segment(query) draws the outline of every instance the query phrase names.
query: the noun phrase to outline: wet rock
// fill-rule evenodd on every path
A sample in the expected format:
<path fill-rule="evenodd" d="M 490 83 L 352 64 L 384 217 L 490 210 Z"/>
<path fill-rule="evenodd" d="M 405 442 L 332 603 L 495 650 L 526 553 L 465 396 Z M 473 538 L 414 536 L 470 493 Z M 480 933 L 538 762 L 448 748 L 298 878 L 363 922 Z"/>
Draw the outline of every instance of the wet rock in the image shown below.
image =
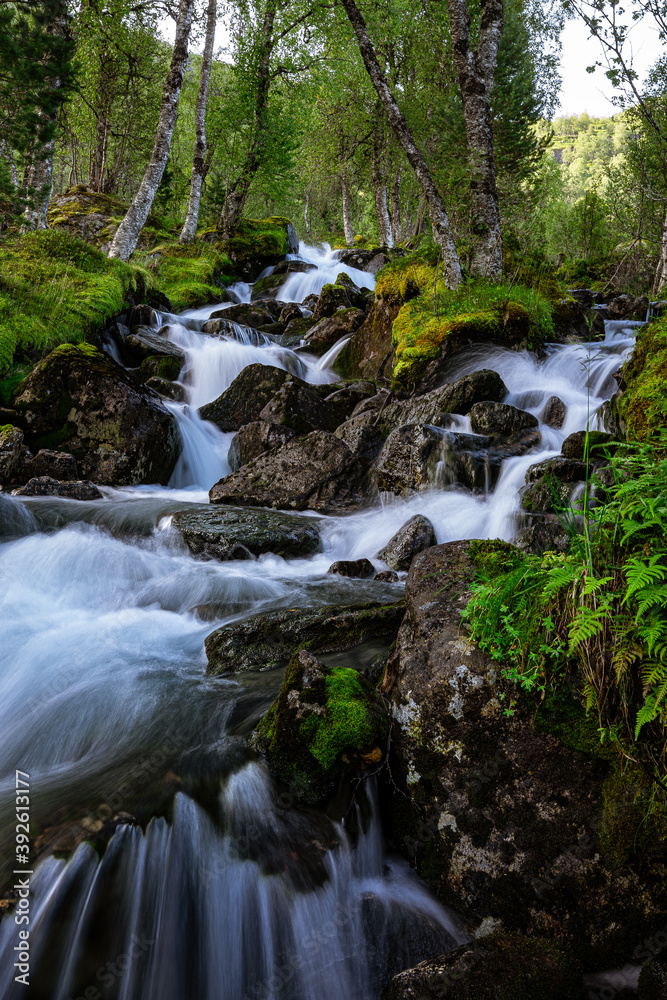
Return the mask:
<path fill-rule="evenodd" d="M 485 493 L 493 490 L 497 482 L 503 460 L 514 452 L 519 455 L 527 448 L 524 441 L 512 446 L 492 447 L 492 439 L 484 436 L 446 430 L 443 434 L 442 447 L 435 471 L 434 485 L 438 488 L 446 488 L 454 485 L 464 487 L 475 493 Z"/>
<path fill-rule="evenodd" d="M 565 458 L 583 461 L 584 457 L 587 433 L 584 429 L 570 434 L 563 443 L 561 451 Z M 604 447 L 612 444 L 611 452 L 613 453 L 613 436 L 609 433 L 598 431 L 589 431 L 588 436 L 588 447 L 591 458 L 604 458 Z"/>
<path fill-rule="evenodd" d="M 211 333 L 216 333 L 219 327 L 211 325 L 217 320 L 224 320 L 259 330 L 266 326 L 274 323 L 276 317 L 270 312 L 264 303 L 241 303 L 212 313 L 207 323 L 203 327 L 204 332 Z"/>
<path fill-rule="evenodd" d="M 300 305 L 296 303 L 286 303 L 279 314 L 278 321 L 286 327 L 293 320 L 304 320 Z"/>
<path fill-rule="evenodd" d="M 331 653 L 352 648 L 368 640 L 394 638 L 401 623 L 405 608 L 403 601 L 389 604 L 369 603 L 349 606 L 329 606 L 317 609 L 287 609 L 256 616 L 243 622 L 224 626 L 211 633 L 204 641 L 208 663 L 207 673 L 217 675 L 260 670 L 284 666 L 298 650 L 307 649 L 314 654 Z"/>
<path fill-rule="evenodd" d="M 583 488 L 583 483 L 562 482 L 551 477 L 546 476 L 520 489 L 521 508 L 531 514 L 561 512 L 571 504 L 573 497 L 581 492 Z"/>
<path fill-rule="evenodd" d="M 377 557 L 388 564 L 391 569 L 400 571 L 409 569 L 415 555 L 436 544 L 435 530 L 431 521 L 423 515 L 415 515 L 406 522 L 381 550 L 377 553 Z"/>
<path fill-rule="evenodd" d="M 252 745 L 265 756 L 271 773 L 290 788 L 297 798 L 313 805 L 332 792 L 342 776 L 365 766 L 377 766 L 382 759 L 388 728 L 385 709 L 380 697 L 369 682 L 353 668 L 324 666 L 309 652 L 301 649 L 290 661 L 277 699 L 256 728 L 251 738 Z"/>
<path fill-rule="evenodd" d="M 267 551 L 286 558 L 304 557 L 318 552 L 322 546 L 316 520 L 270 511 L 214 508 L 202 511 L 180 511 L 173 514 L 172 524 L 178 531 L 192 553 L 226 561 L 239 558 L 239 546 L 246 550 L 247 556 L 241 554 L 241 558 L 257 556 Z"/>
<path fill-rule="evenodd" d="M 278 274 L 274 271 L 271 275 L 260 279 L 256 281 L 252 289 L 251 298 L 252 302 L 264 299 L 274 299 L 278 291 L 286 281 L 286 274 Z"/>
<path fill-rule="evenodd" d="M 349 248 L 350 249 L 340 249 L 335 251 L 335 256 L 338 261 L 347 266 L 360 270 L 364 270 L 373 258 L 378 255 L 379 249 L 374 250 Z"/>
<path fill-rule="evenodd" d="M 354 383 L 337 389 L 324 397 L 325 403 L 336 416 L 336 427 L 349 417 L 359 403 L 373 394 L 375 388 L 369 388 L 369 383 Z"/>
<path fill-rule="evenodd" d="M 547 551 L 554 551 L 563 552 L 568 549 L 571 541 L 569 534 L 560 523 L 552 521 L 539 521 L 534 524 L 521 530 L 512 540 L 513 544 L 522 551 L 531 554 L 540 555 Z"/>
<path fill-rule="evenodd" d="M 147 382 L 152 378 L 157 378 L 172 381 L 178 379 L 182 365 L 181 359 L 173 356 L 165 356 L 151 355 L 143 360 L 139 367 L 139 373 L 142 379 Z"/>
<path fill-rule="evenodd" d="M 344 441 L 353 454 L 366 462 L 371 462 L 377 457 L 384 445 L 385 435 L 380 427 L 375 426 L 375 415 L 371 410 L 352 417 L 336 428 L 335 435 Z"/>
<path fill-rule="evenodd" d="M 354 560 L 342 560 L 334 562 L 327 571 L 328 574 L 337 575 L 353 578 L 369 578 L 373 576 L 375 571 L 372 563 L 365 558 Z"/>
<path fill-rule="evenodd" d="M 581 965 L 551 940 L 510 933 L 502 933 L 481 938 L 436 958 L 428 960 L 395 976 L 383 990 L 382 1000 L 538 1000 L 578 1000 L 582 995 Z"/>
<path fill-rule="evenodd" d="M 547 701 L 538 708 L 503 677 L 501 667 L 466 638 L 459 615 L 467 602 L 475 570 L 466 541 L 432 546 L 414 559 L 406 583 L 407 611 L 382 683 L 392 702 L 392 777 L 398 788 L 387 803 L 388 833 L 445 903 L 453 906 L 471 928 L 493 927 L 538 937 L 547 935 L 582 958 L 588 968 L 611 968 L 629 960 L 638 942 L 667 919 L 666 902 L 649 889 L 662 862 L 639 861 L 632 845 L 619 863 L 618 838 L 631 826 L 630 843 L 642 820 L 632 810 L 633 792 L 621 792 L 604 748 L 600 747 L 595 719 L 588 728 L 581 705 L 563 693 L 564 704 Z"/>
<path fill-rule="evenodd" d="M 61 449 L 74 455 L 81 475 L 102 484 L 115 485 L 167 482 L 182 448 L 174 417 L 165 407 L 158 395 L 137 382 L 107 355 L 88 345 L 64 345 L 57 348 L 41 361 L 24 381 L 14 403 L 24 434 L 33 449 Z"/>
<path fill-rule="evenodd" d="M 312 315 L 314 309 L 317 304 L 318 299 L 318 295 L 312 293 L 306 296 L 301 304 L 303 310 L 307 310 Z"/>
<path fill-rule="evenodd" d="M 564 483 L 580 482 L 586 480 L 586 466 L 579 460 L 558 456 L 529 466 L 525 476 L 525 483 L 534 483 L 546 476 Z"/>
<path fill-rule="evenodd" d="M 497 402 L 486 401 L 476 403 L 469 412 L 473 432 L 482 435 L 510 437 L 525 430 L 537 427 L 539 422 L 534 415 L 510 405 Z"/>
<path fill-rule="evenodd" d="M 280 342 L 282 346 L 294 348 L 301 345 L 312 325 L 312 319 L 303 317 L 299 318 L 295 317 L 286 324 L 284 331 L 280 338 Z"/>
<path fill-rule="evenodd" d="M 259 414 L 260 420 L 279 426 L 288 428 L 299 434 L 307 434 L 314 430 L 334 431 L 341 420 L 334 406 L 328 404 L 312 391 L 300 380 L 289 378 L 280 387 Z"/>
<path fill-rule="evenodd" d="M 143 303 L 133 306 L 130 310 L 127 319 L 127 326 L 132 333 L 138 328 L 145 327 L 151 329 L 158 330 L 161 325 L 161 318 L 158 312 L 148 304 Z"/>
<path fill-rule="evenodd" d="M 323 318 L 310 328 L 305 338 L 308 351 L 319 356 L 324 354 L 343 337 L 350 336 L 365 322 L 366 316 L 362 310 L 355 308 L 338 309 L 333 315 Z"/>
<path fill-rule="evenodd" d="M 649 302 L 646 297 L 636 297 L 627 293 L 624 293 L 614 296 L 607 301 L 606 306 L 607 315 L 610 320 L 621 320 L 644 321 L 646 318 Z"/>
<path fill-rule="evenodd" d="M 464 415 L 469 413 L 474 405 L 485 401 L 502 402 L 508 392 L 507 388 L 499 374 L 495 371 L 482 369 L 465 376 L 453 383 L 435 391 L 433 396 L 437 401 L 439 411 L 447 412 Z"/>
<path fill-rule="evenodd" d="M 37 478 L 30 479 L 26 484 L 12 491 L 12 495 L 31 497 L 56 496 L 75 500 L 86 501 L 102 499 L 103 495 L 91 481 L 78 481 L 60 482 L 48 476 L 42 476 Z"/>
<path fill-rule="evenodd" d="M 591 333 L 591 325 L 596 315 L 591 311 L 591 306 L 580 301 L 573 297 L 569 297 L 552 304 L 552 315 L 555 331 L 560 339 L 569 342 L 581 342 L 590 339 Z"/>
<path fill-rule="evenodd" d="M 387 264 L 390 262 L 390 258 L 382 252 L 372 257 L 371 261 L 362 269 L 365 271 L 374 275 L 377 275 L 380 270 Z"/>
<path fill-rule="evenodd" d="M 232 440 L 228 454 L 228 461 L 232 471 L 239 469 L 262 454 L 283 445 L 297 434 L 295 430 L 261 420 L 257 420 L 242 426 Z"/>
<path fill-rule="evenodd" d="M 170 357 L 177 361 L 180 369 L 185 357 L 183 351 L 170 341 L 161 336 L 157 332 L 146 327 L 138 327 L 126 337 L 123 345 L 124 353 L 131 365 L 140 365 L 142 361 L 150 357 Z"/>
<path fill-rule="evenodd" d="M 409 497 L 421 489 L 427 488 L 435 479 L 435 470 L 443 443 L 443 435 L 431 426 L 419 424 L 409 424 L 398 428 L 390 434 L 374 466 L 374 472 L 378 490 L 392 493 L 399 496 Z"/>
<path fill-rule="evenodd" d="M 378 582 L 397 583 L 399 578 L 398 575 L 395 571 L 391 570 L 385 570 L 379 572 L 375 575 L 373 579 Z"/>
<path fill-rule="evenodd" d="M 72 481 L 77 479 L 78 473 L 76 461 L 73 455 L 66 452 L 40 449 L 25 470 L 30 478 L 48 477 L 61 481 Z"/>
<path fill-rule="evenodd" d="M 362 299 L 360 290 L 352 280 L 345 272 L 341 272 L 334 283 L 325 284 L 321 291 L 313 312 L 313 321 L 317 322 L 323 318 L 332 316 L 339 309 L 346 309 L 358 306 Z"/>
<path fill-rule="evenodd" d="M 273 507 L 282 509 L 311 510 L 328 513 L 357 509 L 363 502 L 365 490 L 365 471 L 345 443 L 328 431 L 315 431 L 302 438 L 292 439 L 283 446 L 259 457 L 221 480 L 213 486 L 209 493 L 211 503 Z"/>
<path fill-rule="evenodd" d="M 215 400 L 198 409 L 202 419 L 213 421 L 222 431 L 237 430 L 245 424 L 258 420 L 262 410 L 286 380 L 291 377 L 287 371 L 267 365 L 257 363 L 248 366 L 235 378 L 227 389 Z"/>
<path fill-rule="evenodd" d="M 177 402 L 186 402 L 187 395 L 185 387 L 180 383 L 156 376 L 152 376 L 146 380 L 146 385 L 164 398 Z"/>
<path fill-rule="evenodd" d="M 400 305 L 387 303 L 383 300 L 376 300 L 371 307 L 365 321 L 354 333 L 350 341 L 342 350 L 334 362 L 334 369 L 344 375 L 352 377 L 365 377 L 377 380 L 384 378 L 388 380 L 391 376 L 393 362 L 392 331 L 393 323 L 400 309 Z"/>
<path fill-rule="evenodd" d="M 548 400 L 542 413 L 542 419 L 545 424 L 553 428 L 559 429 L 563 426 L 567 412 L 567 408 L 564 402 L 557 396 L 551 396 Z"/>
<path fill-rule="evenodd" d="M 15 481 L 15 477 L 18 472 L 21 458 L 21 450 L 23 443 L 23 433 L 21 429 L 9 424 L 0 427 L 0 487 L 6 486 Z"/>
<path fill-rule="evenodd" d="M 293 273 L 306 273 L 316 269 L 316 265 L 305 261 L 297 260 L 282 261 L 274 267 L 273 275 L 285 275 Z"/>

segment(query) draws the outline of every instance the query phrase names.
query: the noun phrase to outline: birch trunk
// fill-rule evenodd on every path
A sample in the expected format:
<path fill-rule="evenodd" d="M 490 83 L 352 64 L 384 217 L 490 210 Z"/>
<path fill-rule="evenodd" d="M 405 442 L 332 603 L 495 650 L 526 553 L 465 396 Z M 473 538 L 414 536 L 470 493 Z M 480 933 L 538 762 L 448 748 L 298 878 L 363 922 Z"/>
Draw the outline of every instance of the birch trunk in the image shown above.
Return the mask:
<path fill-rule="evenodd" d="M 170 68 L 164 87 L 161 107 L 151 159 L 134 200 L 117 231 L 109 251 L 109 256 L 127 260 L 135 250 L 139 236 L 149 214 L 168 159 L 174 127 L 176 122 L 179 101 L 188 55 L 188 42 L 192 19 L 193 0 L 180 0 L 175 41 Z"/>
<path fill-rule="evenodd" d="M 661 249 L 660 260 L 654 288 L 654 294 L 658 296 L 662 294 L 667 286 L 667 213 L 664 219 L 661 237 Z"/>
<path fill-rule="evenodd" d="M 217 0 L 209 0 L 205 43 L 202 61 L 199 89 L 195 112 L 195 123 L 196 135 L 188 207 L 185 222 L 178 242 L 185 243 L 192 242 L 196 235 L 200 206 L 202 187 L 206 172 L 207 137 L 206 132 L 206 113 L 210 80 L 217 15 Z"/>
<path fill-rule="evenodd" d="M 373 145 L 371 165 L 371 179 L 374 197 L 377 221 L 379 242 L 382 246 L 393 247 L 394 243 L 392 222 L 389 210 L 389 202 L 386 163 L 386 143 L 383 130 L 377 122 L 373 136 Z M 376 115 L 381 114 L 381 106 L 376 106 Z"/>
<path fill-rule="evenodd" d="M 475 51 L 470 46 L 470 17 L 467 0 L 447 0 L 449 15 L 454 64 L 462 96 L 469 165 L 471 173 L 470 185 L 474 215 L 473 225 L 474 253 L 472 264 L 473 272 L 490 280 L 499 280 L 502 275 L 502 243 L 499 204 L 496 184 L 495 159 L 491 97 L 504 16 L 504 0 L 481 0 L 481 19 L 478 42 Z"/>
<path fill-rule="evenodd" d="M 401 171 L 400 166 L 396 172 L 391 193 L 391 208 L 393 232 L 394 238 L 396 242 L 400 242 L 402 235 L 400 204 L 400 193 Z"/>
<path fill-rule="evenodd" d="M 346 245 L 350 247 L 354 245 L 354 233 L 351 219 L 349 189 L 347 179 L 345 175 L 341 175 L 342 203 L 343 225 Z"/>
<path fill-rule="evenodd" d="M 309 212 L 309 202 L 310 196 L 308 190 L 306 193 L 304 213 L 304 221 L 306 233 L 309 239 L 311 236 L 311 224 Z"/>
<path fill-rule="evenodd" d="M 446 207 L 425 161 L 399 108 L 385 76 L 380 67 L 362 15 L 353 0 L 341 0 L 356 36 L 362 58 L 391 126 L 413 169 L 429 207 L 434 239 L 440 248 L 447 287 L 454 289 L 461 283 L 461 268 L 453 237 Z"/>

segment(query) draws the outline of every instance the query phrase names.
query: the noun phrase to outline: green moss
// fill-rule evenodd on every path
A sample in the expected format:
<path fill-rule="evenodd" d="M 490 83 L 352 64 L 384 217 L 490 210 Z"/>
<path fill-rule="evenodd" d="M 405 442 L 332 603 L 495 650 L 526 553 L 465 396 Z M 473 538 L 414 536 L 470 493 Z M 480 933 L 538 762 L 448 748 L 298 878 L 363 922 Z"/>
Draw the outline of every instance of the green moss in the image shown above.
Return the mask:
<path fill-rule="evenodd" d="M 627 439 L 634 441 L 647 441 L 658 436 L 667 424 L 667 318 L 652 322 L 639 330 L 634 350 L 629 360 L 620 371 L 627 388 L 618 400 L 618 413 L 626 425 Z"/>
<path fill-rule="evenodd" d="M 80 342 L 93 335 L 110 318 L 122 310 L 128 294 L 143 295 L 146 290 L 146 276 L 141 268 L 115 260 L 109 261 L 102 252 L 63 231 L 47 230 L 4 241 L 0 249 L 0 372 L 8 372 L 7 378 L 11 377 L 11 366 L 15 352 L 47 351 L 64 342 Z"/>
<path fill-rule="evenodd" d="M 135 254 L 135 258 L 144 265 L 150 274 L 154 287 L 167 296 L 174 312 L 209 302 L 220 301 L 221 289 L 232 281 L 233 265 L 227 254 L 222 251 L 219 246 L 197 241 L 191 244 L 179 244 L 174 238 L 174 242 L 164 242 L 155 247 L 150 254 Z"/>
<path fill-rule="evenodd" d="M 500 574 L 504 574 L 512 570 L 525 560 L 525 555 L 515 546 L 510 543 L 500 539 L 482 540 L 471 540 L 468 550 L 468 553 L 480 575 L 486 579 L 491 579 Z"/>

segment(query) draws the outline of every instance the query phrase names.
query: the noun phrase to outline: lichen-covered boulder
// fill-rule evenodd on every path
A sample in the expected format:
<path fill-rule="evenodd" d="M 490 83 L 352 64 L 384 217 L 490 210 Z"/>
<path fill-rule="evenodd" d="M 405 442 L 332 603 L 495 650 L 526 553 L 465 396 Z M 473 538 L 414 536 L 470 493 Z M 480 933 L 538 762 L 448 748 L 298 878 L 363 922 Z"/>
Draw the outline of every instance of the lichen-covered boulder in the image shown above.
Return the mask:
<path fill-rule="evenodd" d="M 651 888 L 662 880 L 664 844 L 642 833 L 646 816 L 637 799 L 643 776 L 627 777 L 613 747 L 600 745 L 596 719 L 587 719 L 582 706 L 565 690 L 558 699 L 547 692 L 540 706 L 521 696 L 517 687 L 503 677 L 502 668 L 467 638 L 460 615 L 468 600 L 475 567 L 471 554 L 487 543 L 452 542 L 430 548 L 414 558 L 406 584 L 407 611 L 382 683 L 392 702 L 392 777 L 397 786 L 386 809 L 391 835 L 444 902 L 456 909 L 473 929 L 493 929 L 551 938 L 580 957 L 589 969 L 613 968 L 630 961 L 637 942 L 667 921 L 667 898 Z"/>
<path fill-rule="evenodd" d="M 371 307 L 365 321 L 354 333 L 334 362 L 334 369 L 341 374 L 350 377 L 364 377 L 376 379 L 383 377 L 390 378 L 393 363 L 392 324 L 398 313 L 400 306 L 377 299 Z"/>
<path fill-rule="evenodd" d="M 586 480 L 586 465 L 579 460 L 557 456 L 529 466 L 525 476 L 525 483 L 531 483 L 536 482 L 546 476 L 551 479 L 569 483 Z"/>
<path fill-rule="evenodd" d="M 14 481 L 19 469 L 23 442 L 23 433 L 21 429 L 9 424 L 0 427 L 0 487 L 8 485 Z"/>
<path fill-rule="evenodd" d="M 272 274 L 258 280 L 254 284 L 251 295 L 251 299 L 253 303 L 265 299 L 275 299 L 287 276 L 281 273 L 276 273 L 275 270 Z"/>
<path fill-rule="evenodd" d="M 99 484 L 122 485 L 141 483 L 167 483 L 182 448 L 175 421 L 158 395 L 140 384 L 110 357 L 90 345 L 63 345 L 53 351 L 37 365 L 21 385 L 21 392 L 12 402 L 27 440 L 33 448 L 61 449 L 73 455 L 81 475 Z"/>
<path fill-rule="evenodd" d="M 343 440 L 351 451 L 362 460 L 373 461 L 382 449 L 385 439 L 385 435 L 381 427 L 375 425 L 376 414 L 372 411 L 366 411 L 350 418 L 335 429 L 335 435 Z"/>
<path fill-rule="evenodd" d="M 287 668 L 282 686 L 276 700 L 254 731 L 250 742 L 264 756 L 273 775 L 285 783 L 300 800 L 312 804 L 319 802 L 335 789 L 337 782 L 347 774 L 368 766 L 377 767 L 383 756 L 388 729 L 385 709 L 380 697 L 367 680 L 352 668 L 324 666 L 307 651 L 303 650 L 294 655 Z"/>
<path fill-rule="evenodd" d="M 299 434 L 306 434 L 314 430 L 323 430 L 334 431 L 340 421 L 340 417 L 335 406 L 330 405 L 299 379 L 289 378 L 281 385 L 273 396 L 260 412 L 259 418 L 265 422 L 292 430 Z"/>
<path fill-rule="evenodd" d="M 362 310 L 355 308 L 345 308 L 338 310 L 332 315 L 321 320 L 311 327 L 304 338 L 309 352 L 321 356 L 343 337 L 352 335 L 365 321 L 366 315 Z"/>
<path fill-rule="evenodd" d="M 66 452 L 47 449 L 41 449 L 27 466 L 26 471 L 30 479 L 47 476 L 62 482 L 76 480 L 78 475 L 76 460 L 73 455 Z"/>
<path fill-rule="evenodd" d="M 518 532 L 512 540 L 513 544 L 523 552 L 540 555 L 547 551 L 553 551 L 564 552 L 569 548 L 571 539 L 570 535 L 560 523 L 556 521 L 540 520 Z"/>
<path fill-rule="evenodd" d="M 561 449 L 562 457 L 569 459 L 583 461 L 588 447 L 588 455 L 591 460 L 600 460 L 605 458 L 605 450 L 614 451 L 614 439 L 612 434 L 600 431 L 588 431 L 582 430 L 571 433 L 564 441 Z"/>
<path fill-rule="evenodd" d="M 296 435 L 296 431 L 290 428 L 262 420 L 258 420 L 242 426 L 232 440 L 228 454 L 228 460 L 231 470 L 235 471 L 264 453 L 281 446 Z"/>
<path fill-rule="evenodd" d="M 374 471 L 378 490 L 392 493 L 399 496 L 409 497 L 416 492 L 433 484 L 436 468 L 443 442 L 443 434 L 429 425 L 409 424 L 398 428 L 390 434 L 374 466 Z"/>
<path fill-rule="evenodd" d="M 383 989 L 382 1000 L 539 1000 L 578 1000 L 583 997 L 581 964 L 548 939 L 511 933 L 499 933 L 473 941 L 441 956 L 424 962 L 395 976 Z"/>
<path fill-rule="evenodd" d="M 265 303 L 239 303 L 224 309 L 217 310 L 210 315 L 209 320 L 202 326 L 205 333 L 217 333 L 219 329 L 216 321 L 221 320 L 235 323 L 258 330 L 271 325 L 275 322 L 276 317 L 270 312 Z"/>
<path fill-rule="evenodd" d="M 463 415 L 468 414 L 475 404 L 484 401 L 502 402 L 508 392 L 507 388 L 499 374 L 491 370 L 482 369 L 465 376 L 455 382 L 445 386 L 439 391 L 438 404 L 442 411 Z"/>
<path fill-rule="evenodd" d="M 147 379 L 145 384 L 164 398 L 177 402 L 185 402 L 187 398 L 187 393 L 185 387 L 178 382 L 157 376 L 152 376 Z"/>
<path fill-rule="evenodd" d="M 37 497 L 53 496 L 82 501 L 90 501 L 102 499 L 103 495 L 91 481 L 74 481 L 60 482 L 48 476 L 41 476 L 30 480 L 24 485 L 11 491 L 13 496 Z"/>
<path fill-rule="evenodd" d="M 147 383 L 152 378 L 156 378 L 172 381 L 178 379 L 182 365 L 182 358 L 175 355 L 168 355 L 150 355 L 142 360 L 139 366 L 139 377 Z"/>
<path fill-rule="evenodd" d="M 261 411 L 286 380 L 291 377 L 287 371 L 272 366 L 256 363 L 246 367 L 232 382 L 228 388 L 215 400 L 201 407 L 198 412 L 203 419 L 213 421 L 222 431 L 236 431 L 244 425 L 259 419 Z"/>
<path fill-rule="evenodd" d="M 208 673 L 218 675 L 259 670 L 285 665 L 297 650 L 306 649 L 315 654 L 331 653 L 350 649 L 370 639 L 386 639 L 391 642 L 397 634 L 405 609 L 404 603 L 400 601 L 392 604 L 369 603 L 347 606 L 330 606 L 313 609 L 290 609 L 267 613 L 242 622 L 224 626 L 211 633 L 204 642 L 208 663 Z"/>
<path fill-rule="evenodd" d="M 357 509 L 363 503 L 366 489 L 365 469 L 341 439 L 326 431 L 314 431 L 304 437 L 293 438 L 281 447 L 261 455 L 216 483 L 208 493 L 211 503 L 299 510 L 311 509 L 323 513 L 333 513 Z"/>
<path fill-rule="evenodd" d="M 409 569 L 415 555 L 436 544 L 435 530 L 431 521 L 423 515 L 416 515 L 409 519 L 377 554 L 377 558 L 383 560 L 391 569 L 400 571 Z"/>
<path fill-rule="evenodd" d="M 315 519 L 276 512 L 234 508 L 211 507 L 203 509 L 178 511 L 173 515 L 172 524 L 178 531 L 192 553 L 226 561 L 271 552 L 286 558 L 312 555 L 321 548 L 320 535 Z"/>
<path fill-rule="evenodd" d="M 313 321 L 317 322 L 323 318 L 332 316 L 339 309 L 357 308 L 362 300 L 360 289 L 345 272 L 341 272 L 334 283 L 324 284 L 313 312 Z"/>

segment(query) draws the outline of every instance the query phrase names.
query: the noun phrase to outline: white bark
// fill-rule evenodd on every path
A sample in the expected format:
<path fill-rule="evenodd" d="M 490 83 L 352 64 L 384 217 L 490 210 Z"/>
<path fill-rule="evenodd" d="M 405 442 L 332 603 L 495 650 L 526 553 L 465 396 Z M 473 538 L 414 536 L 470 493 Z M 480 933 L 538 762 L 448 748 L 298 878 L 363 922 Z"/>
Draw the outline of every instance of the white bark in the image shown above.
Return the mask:
<path fill-rule="evenodd" d="M 200 83 L 195 112 L 195 122 L 196 136 L 188 208 L 185 222 L 178 242 L 192 242 L 195 238 L 199 214 L 202 186 L 206 171 L 207 138 L 206 133 L 206 114 L 217 17 L 217 0 L 209 0 L 207 12 L 207 21 L 206 36 L 201 68 Z"/>
<path fill-rule="evenodd" d="M 169 156 L 171 142 L 177 116 L 180 94 L 187 62 L 189 37 L 192 19 L 193 0 L 180 0 L 175 39 L 170 69 L 165 83 L 155 140 L 150 162 L 135 198 L 117 231 L 109 251 L 109 256 L 128 260 L 136 247 L 139 236 L 149 214 Z"/>
<path fill-rule="evenodd" d="M 663 228 L 661 236 L 661 251 L 656 284 L 654 294 L 661 295 L 667 286 L 667 212 L 663 224 Z"/>
<path fill-rule="evenodd" d="M 388 120 L 415 173 L 429 206 L 434 238 L 441 251 L 445 281 L 450 288 L 455 289 L 460 284 L 462 277 L 460 262 L 456 249 L 445 204 L 436 186 L 422 153 L 417 146 L 407 123 L 399 108 L 386 78 L 380 67 L 362 15 L 353 0 L 340 0 L 356 35 L 361 55 L 367 70 L 385 111 Z"/>
<path fill-rule="evenodd" d="M 306 192 L 304 215 L 304 221 L 306 233 L 309 239 L 311 236 L 311 225 L 309 211 L 309 197 L 310 199 L 309 191 Z"/>
<path fill-rule="evenodd" d="M 343 224 L 346 245 L 350 247 L 354 245 L 354 233 L 352 225 L 350 206 L 349 188 L 346 176 L 342 173 L 341 178 L 342 200 Z"/>

